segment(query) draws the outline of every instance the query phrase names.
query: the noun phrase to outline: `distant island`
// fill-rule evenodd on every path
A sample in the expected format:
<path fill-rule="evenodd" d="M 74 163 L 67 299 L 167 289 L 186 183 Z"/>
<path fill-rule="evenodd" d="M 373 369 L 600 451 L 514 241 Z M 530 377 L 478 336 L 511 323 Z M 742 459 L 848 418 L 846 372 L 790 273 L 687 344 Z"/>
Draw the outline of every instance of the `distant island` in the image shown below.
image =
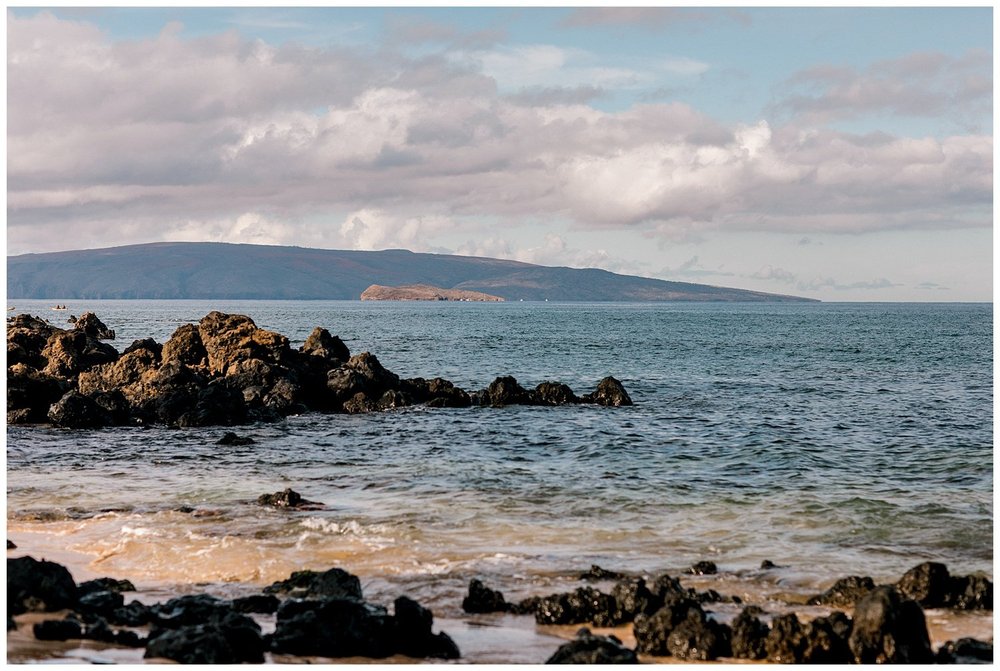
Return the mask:
<path fill-rule="evenodd" d="M 363 251 L 220 243 L 169 242 L 84 250 L 20 255 L 7 257 L 7 295 L 9 299 L 69 299 L 355 300 L 372 284 L 387 286 L 425 285 L 457 291 L 481 292 L 510 301 L 596 301 L 645 302 L 670 301 L 735 302 L 801 302 L 813 299 L 732 288 L 625 275 L 594 268 L 551 267 L 500 259 L 442 254 L 415 253 L 407 250 Z"/>
<path fill-rule="evenodd" d="M 372 284 L 360 296 L 360 300 L 421 301 L 455 301 L 478 302 L 504 302 L 506 298 L 475 291 L 447 289 L 424 284 L 408 285 L 393 287 Z"/>

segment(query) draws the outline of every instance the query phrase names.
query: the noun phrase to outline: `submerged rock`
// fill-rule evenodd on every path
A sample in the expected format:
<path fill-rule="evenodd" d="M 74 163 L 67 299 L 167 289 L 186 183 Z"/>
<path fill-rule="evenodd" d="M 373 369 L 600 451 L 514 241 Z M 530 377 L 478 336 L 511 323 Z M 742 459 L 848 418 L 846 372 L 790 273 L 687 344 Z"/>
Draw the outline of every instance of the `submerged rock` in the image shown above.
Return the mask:
<path fill-rule="evenodd" d="M 243 437 L 233 432 L 227 432 L 214 444 L 228 446 L 242 446 L 256 443 L 251 437 Z"/>
<path fill-rule="evenodd" d="M 627 577 L 623 574 L 618 572 L 607 570 L 595 564 L 590 566 L 590 569 L 579 576 L 580 580 L 588 581 L 611 580 L 620 580 Z"/>
<path fill-rule="evenodd" d="M 703 560 L 696 563 L 686 570 L 686 573 L 694 575 L 715 575 L 718 571 L 717 566 L 713 561 Z"/>
<path fill-rule="evenodd" d="M 625 390 L 623 385 L 614 377 L 609 376 L 602 379 L 598 384 L 594 392 L 583 397 L 583 402 L 595 403 L 599 405 L 617 407 L 634 405 L 631 399 Z"/>
<path fill-rule="evenodd" d="M 301 495 L 290 488 L 286 488 L 285 490 L 271 494 L 264 494 L 257 498 L 257 504 L 263 506 L 268 506 L 280 508 L 297 508 L 322 506 L 317 502 L 305 500 Z"/>
<path fill-rule="evenodd" d="M 547 660 L 545 664 L 639 664 L 638 657 L 634 651 L 626 648 L 618 638 L 612 635 L 602 636 L 592 634 L 589 629 L 583 628 L 577 634 L 575 639 L 560 646 L 552 656 Z"/>
<path fill-rule="evenodd" d="M 504 612 L 508 611 L 510 607 L 505 600 L 502 592 L 488 588 L 478 579 L 470 580 L 468 595 L 463 599 L 462 606 L 463 610 L 468 613 L 481 613 Z"/>

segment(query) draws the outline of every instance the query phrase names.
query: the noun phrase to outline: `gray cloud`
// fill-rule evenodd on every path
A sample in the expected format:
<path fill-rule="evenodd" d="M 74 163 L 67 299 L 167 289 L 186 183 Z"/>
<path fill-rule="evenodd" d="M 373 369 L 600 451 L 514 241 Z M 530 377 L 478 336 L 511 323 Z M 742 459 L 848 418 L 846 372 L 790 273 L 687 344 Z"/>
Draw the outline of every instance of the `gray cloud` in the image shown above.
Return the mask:
<path fill-rule="evenodd" d="M 992 55 L 980 50 L 971 50 L 958 58 L 935 52 L 912 53 L 894 60 L 878 62 L 862 70 L 847 66 L 821 65 L 798 72 L 786 82 L 774 109 L 776 113 L 788 113 L 810 124 L 874 113 L 888 113 L 902 116 L 927 117 L 950 115 L 956 124 L 975 130 L 976 124 L 971 120 L 981 118 L 992 109 Z"/>

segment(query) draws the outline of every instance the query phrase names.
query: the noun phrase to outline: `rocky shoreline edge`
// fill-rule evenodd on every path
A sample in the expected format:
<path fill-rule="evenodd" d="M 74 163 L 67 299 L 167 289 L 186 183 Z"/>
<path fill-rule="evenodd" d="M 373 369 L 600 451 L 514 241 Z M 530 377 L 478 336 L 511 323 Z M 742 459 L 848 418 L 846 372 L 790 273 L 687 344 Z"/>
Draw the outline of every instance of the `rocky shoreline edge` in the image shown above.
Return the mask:
<path fill-rule="evenodd" d="M 583 581 L 614 581 L 610 594 L 586 585 L 573 591 L 506 602 L 502 593 L 473 578 L 461 607 L 466 614 L 503 613 L 532 617 L 538 625 L 585 625 L 572 640 L 555 648 L 545 663 L 635 663 L 667 657 L 683 661 L 742 660 L 781 663 L 992 663 L 993 643 L 964 637 L 932 650 L 923 608 L 992 610 L 992 582 L 981 575 L 952 576 L 944 564 L 925 562 L 907 571 L 897 583 L 877 586 L 870 577 L 846 576 L 807 603 L 853 610 L 850 615 L 840 610 L 802 622 L 795 613 L 773 614 L 768 625 L 767 614 L 759 605 L 747 604 L 730 625 L 713 619 L 712 603 L 740 603 L 740 598 L 682 587 L 676 576 L 631 576 L 596 567 L 578 577 Z M 462 660 L 461 650 L 445 632 L 433 632 L 434 614 L 406 595 L 395 599 L 392 610 L 365 600 L 359 578 L 340 568 L 297 572 L 254 595 L 227 600 L 206 594 L 185 595 L 150 605 L 133 600 L 126 605 L 124 594 L 136 589 L 130 582 L 107 577 L 76 584 L 67 568 L 59 564 L 26 556 L 7 559 L 8 632 L 19 627 L 14 615 L 55 612 L 63 617 L 33 621 L 32 634 L 37 641 L 90 640 L 110 646 L 145 649 L 144 657 L 187 663 L 263 663 L 266 653 L 295 657 L 384 659 L 398 654 L 411 659 Z M 616 636 L 592 634 L 588 627 L 616 627 L 630 625 L 636 648 L 630 649 Z M 254 613 L 274 614 L 275 631 L 263 635 Z M 698 562 L 688 573 L 715 572 L 712 562 Z"/>
<path fill-rule="evenodd" d="M 213 311 L 196 323 L 181 325 L 163 345 L 148 338 L 135 341 L 121 353 L 103 341 L 116 336 L 93 312 L 82 315 L 69 330 L 59 328 L 38 317 L 22 314 L 7 319 L 7 424 L 49 424 L 70 428 L 160 424 L 179 427 L 228 426 L 275 421 L 287 416 L 311 412 L 356 414 L 417 405 L 439 408 L 521 405 L 552 406 L 583 403 L 611 406 L 633 405 L 623 385 L 613 377 L 602 378 L 593 392 L 579 397 L 564 383 L 546 381 L 526 390 L 511 376 L 497 377 L 486 389 L 469 392 L 440 377 L 403 379 L 385 368 L 369 351 L 353 355 L 341 339 L 316 326 L 300 348 L 294 350 L 286 336 L 257 327 L 250 317 Z"/>

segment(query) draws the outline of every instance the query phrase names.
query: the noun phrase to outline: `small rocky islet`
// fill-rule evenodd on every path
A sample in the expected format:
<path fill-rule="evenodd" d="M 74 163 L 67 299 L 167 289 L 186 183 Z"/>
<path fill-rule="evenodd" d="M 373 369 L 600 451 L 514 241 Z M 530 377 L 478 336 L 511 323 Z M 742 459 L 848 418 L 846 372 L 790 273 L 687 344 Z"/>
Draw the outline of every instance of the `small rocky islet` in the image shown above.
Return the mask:
<path fill-rule="evenodd" d="M 7 424 L 49 424 L 70 428 L 160 424 L 180 427 L 241 425 L 309 412 L 360 414 L 415 405 L 455 408 L 479 406 L 595 404 L 605 406 L 633 405 L 621 382 L 610 376 L 601 380 L 593 392 L 579 397 L 565 384 L 547 381 L 527 390 L 512 376 L 498 377 L 484 390 L 469 392 L 440 377 L 404 379 L 383 367 L 369 351 L 353 355 L 343 341 L 322 327 L 315 328 L 301 347 L 294 349 L 286 336 L 257 327 L 250 317 L 213 311 L 196 323 L 181 325 L 163 345 L 148 338 L 135 341 L 121 353 L 104 341 L 115 336 L 94 313 L 85 313 L 68 329 L 59 328 L 37 317 L 19 313 L 7 321 Z"/>
<path fill-rule="evenodd" d="M 532 597 L 508 604 L 502 593 L 473 578 L 461 609 L 469 614 L 504 613 L 533 617 L 538 624 L 584 624 L 574 639 L 556 647 L 546 663 L 631 663 L 665 657 L 685 661 L 746 660 L 781 663 L 992 663 L 993 643 L 965 637 L 932 649 L 923 608 L 938 607 L 992 611 L 992 582 L 980 576 L 952 576 L 945 565 L 926 561 L 910 570 L 896 584 L 876 585 L 850 577 L 837 581 L 837 602 L 853 609 L 850 616 L 838 610 L 803 621 L 794 613 L 768 614 L 759 605 L 749 604 L 729 625 L 714 619 L 710 604 L 739 599 L 682 587 L 678 579 L 665 574 L 656 577 L 619 575 L 609 595 L 587 585 L 572 592 Z M 359 578 L 342 569 L 297 572 L 253 595 L 227 600 L 206 594 L 185 595 L 150 605 L 133 599 L 126 605 L 124 593 L 136 590 L 130 581 L 104 578 L 76 584 L 68 570 L 60 564 L 25 556 L 7 559 L 8 632 L 19 627 L 14 615 L 56 612 L 62 617 L 35 621 L 31 626 L 36 641 L 91 640 L 107 645 L 146 649 L 143 656 L 187 663 L 260 663 L 276 655 L 282 658 L 386 658 L 399 655 L 414 659 L 461 660 L 462 652 L 446 632 L 433 632 L 433 613 L 405 595 L 395 599 L 392 610 L 365 600 Z M 632 650 L 613 634 L 593 634 L 589 627 L 617 627 L 629 624 L 636 643 Z M 275 630 L 265 635 L 252 614 L 274 614 Z M 825 600 L 834 592 L 828 591 L 816 599 Z"/>

